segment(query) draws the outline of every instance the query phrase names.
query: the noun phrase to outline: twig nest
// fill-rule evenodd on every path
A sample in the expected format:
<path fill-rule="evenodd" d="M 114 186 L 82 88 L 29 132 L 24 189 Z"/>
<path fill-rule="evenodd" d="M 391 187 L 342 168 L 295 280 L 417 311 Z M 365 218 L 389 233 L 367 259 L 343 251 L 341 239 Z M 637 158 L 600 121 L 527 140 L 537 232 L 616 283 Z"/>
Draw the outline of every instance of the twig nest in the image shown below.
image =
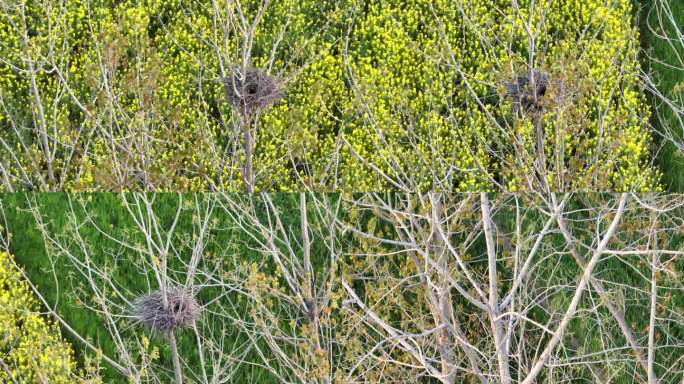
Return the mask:
<path fill-rule="evenodd" d="M 189 292 L 180 288 L 170 288 L 166 290 L 166 307 L 164 301 L 164 294 L 160 291 L 155 291 L 137 298 L 133 304 L 133 316 L 139 321 L 152 330 L 164 333 L 172 332 L 178 329 L 187 328 L 194 325 L 200 315 L 200 307 L 194 296 Z"/>
<path fill-rule="evenodd" d="M 242 73 L 242 68 L 234 68 L 233 73 L 224 79 L 224 90 L 229 101 L 232 105 L 247 114 L 251 114 L 259 110 L 265 109 L 277 101 L 282 97 L 282 84 L 280 80 L 273 76 L 269 75 L 262 70 L 254 68 L 248 68 Z"/>
<path fill-rule="evenodd" d="M 541 99 L 546 93 L 549 83 L 548 75 L 536 69 L 532 69 L 526 73 L 516 76 L 514 80 L 506 83 L 507 91 L 507 95 L 511 98 L 518 108 L 529 109 L 541 109 Z"/>

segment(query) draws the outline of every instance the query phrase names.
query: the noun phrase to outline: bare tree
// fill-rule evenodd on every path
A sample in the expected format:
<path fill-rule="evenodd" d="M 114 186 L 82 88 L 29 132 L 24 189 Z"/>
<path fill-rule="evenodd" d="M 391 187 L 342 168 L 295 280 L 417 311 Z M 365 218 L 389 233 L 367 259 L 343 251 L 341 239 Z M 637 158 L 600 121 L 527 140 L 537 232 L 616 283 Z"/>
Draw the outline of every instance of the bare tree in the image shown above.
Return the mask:
<path fill-rule="evenodd" d="M 0 182 L 4 189 L 198 190 L 229 191 L 333 189 L 420 191 L 478 191 L 491 187 L 504 191 L 654 190 L 659 181 L 649 157 L 650 129 L 642 92 L 644 87 L 679 117 L 682 107 L 678 94 L 667 94 L 653 76 L 640 70 L 638 43 L 627 2 L 588 2 L 584 10 L 549 1 L 505 2 L 482 0 L 485 15 L 465 2 L 413 2 L 406 7 L 370 2 L 296 2 L 291 0 L 227 1 L 159 6 L 149 11 L 130 5 L 106 10 L 89 0 L 77 4 L 64 0 L 37 2 L 4 0 L 0 6 L 7 36 L 0 44 L 9 53 L 0 59 L 8 85 L 0 94 L 0 124 L 8 128 L 0 137 Z M 662 24 L 677 24 L 666 0 L 654 1 Z M 680 117 L 658 131 L 669 140 L 677 141 Z M 664 40 L 675 49 L 681 45 L 676 30 Z M 392 35 L 384 38 L 374 31 L 385 23 Z M 413 22 L 392 24 L 405 17 Z M 273 106 L 279 98 L 285 106 Z"/>
<path fill-rule="evenodd" d="M 358 101 L 361 124 L 368 130 L 372 148 L 362 147 L 348 138 L 344 143 L 351 154 L 369 172 L 377 175 L 378 183 L 398 191 L 477 191 L 493 188 L 509 191 L 628 190 L 652 190 L 657 181 L 648 159 L 648 140 L 636 139 L 639 155 L 629 153 L 630 163 L 612 157 L 622 150 L 618 142 L 628 137 L 628 129 L 646 131 L 647 112 L 639 108 L 640 72 L 637 41 L 615 44 L 607 39 L 606 27 L 619 12 L 629 12 L 614 2 L 592 3 L 578 22 L 576 14 L 559 3 L 540 1 L 485 2 L 486 12 L 467 3 L 458 1 L 445 3 L 429 2 L 429 12 L 421 12 L 421 23 L 436 37 L 417 42 L 410 41 L 415 32 L 408 27 L 391 30 L 410 42 L 393 42 L 417 57 L 411 61 L 400 55 L 378 58 L 377 69 L 364 67 L 364 40 L 351 33 L 346 38 L 343 54 L 345 69 L 354 98 Z M 392 71 L 394 60 L 407 61 L 422 69 L 416 73 L 400 73 L 411 82 L 425 87 L 388 87 L 384 79 L 371 76 L 376 72 Z M 564 33 L 558 33 L 561 16 L 572 20 Z M 615 129 L 626 121 L 635 122 L 623 130 L 623 138 L 617 137 Z M 608 63 L 601 75 L 588 61 Z M 637 163 L 642 170 L 637 175 L 630 172 Z M 626 35 L 636 27 L 622 24 Z M 398 11 L 387 5 L 385 12 Z M 391 125 L 401 121 L 400 129 Z"/>
<path fill-rule="evenodd" d="M 114 221 L 127 224 L 115 232 L 94 215 L 89 197 L 65 194 L 71 208 L 61 216 L 67 225 L 57 232 L 52 225 L 53 215 L 42 208 L 40 194 L 27 197 L 29 209 L 44 240 L 52 265 L 73 275 L 66 287 L 55 269 L 55 287 L 76 298 L 79 309 L 96 315 L 106 336 L 108 347 L 82 333 L 65 319 L 62 296 L 58 291 L 54 302 L 49 301 L 37 287 L 33 287 L 45 307 L 76 340 L 110 367 L 132 382 L 173 382 L 223 383 L 232 382 L 236 373 L 245 365 L 263 369 L 282 382 L 332 382 L 333 359 L 336 355 L 335 324 L 336 284 L 342 244 L 337 235 L 335 221 L 340 214 L 341 198 L 303 193 L 298 195 L 245 194 L 173 196 L 138 194 L 122 195 L 117 199 L 121 206 Z M 235 237 L 234 243 L 221 243 L 218 254 L 213 253 L 218 237 L 225 239 L 228 232 Z M 168 348 L 170 366 L 159 359 L 164 342 Z M 96 245 L 84 232 L 94 231 L 104 240 Z M 256 257 L 233 253 L 235 249 L 252 249 Z M 137 283 L 131 283 L 131 274 L 137 275 Z M 206 250 L 207 244 L 212 244 L 212 253 Z M 174 208 L 170 217 L 169 202 Z M 7 229 L 15 230 L 10 221 Z"/>
<path fill-rule="evenodd" d="M 68 284 L 55 284 L 56 290 L 78 298 L 78 309 L 96 314 L 111 346 L 104 347 L 64 319 L 64 301 L 49 299 L 34 285 L 45 307 L 82 346 L 101 356 L 102 362 L 134 382 L 231 382 L 243 368 L 255 369 L 278 381 L 292 383 L 420 382 L 429 379 L 445 383 L 528 383 L 582 379 L 600 382 L 626 380 L 654 383 L 675 383 L 684 375 L 681 302 L 684 297 L 682 235 L 684 199 L 681 195 L 553 194 L 522 195 L 494 194 L 387 193 L 332 195 L 310 193 L 260 194 L 119 195 L 118 229 L 107 228 L 108 221 L 94 215 L 96 205 L 85 195 L 66 195 L 70 209 L 56 216 L 41 205 L 40 194 L 27 196 L 30 211 L 42 236 L 56 275 L 66 267 L 73 275 Z M 63 230 L 51 225 L 60 216 Z M 6 220 L 9 232 L 16 231 L 12 220 Z"/>
<path fill-rule="evenodd" d="M 651 97 L 654 108 L 654 131 L 667 142 L 672 144 L 680 152 L 684 146 L 684 84 L 676 79 L 681 79 L 684 72 L 684 34 L 682 30 L 681 23 L 677 18 L 677 9 L 673 2 L 664 0 L 654 0 L 646 10 L 643 23 L 646 29 L 643 34 L 652 35 L 661 51 L 657 54 L 648 49 L 643 52 L 643 59 L 644 63 L 641 77 L 643 85 Z"/>
<path fill-rule="evenodd" d="M 602 383 L 623 376 L 646 382 L 672 382 L 682 379 L 682 360 L 673 357 L 681 353 L 682 343 L 669 326 L 681 321 L 681 314 L 672 311 L 672 302 L 658 291 L 681 296 L 681 283 L 671 279 L 658 279 L 659 263 L 665 256 L 673 274 L 683 257 L 672 241 L 677 235 L 662 228 L 680 226 L 677 212 L 683 206 L 679 196 L 630 197 L 626 194 L 607 198 L 595 195 L 578 198 L 569 195 L 497 196 L 492 202 L 487 194 L 453 196 L 434 194 L 422 195 L 364 195 L 348 202 L 378 222 L 369 229 L 347 227 L 360 238 L 375 244 L 364 251 L 350 252 L 353 258 L 364 258 L 364 263 L 341 281 L 347 293 L 349 315 L 354 317 L 353 327 L 362 342 L 350 381 L 392 375 L 397 370 L 452 383 L 466 380 L 500 383 L 529 383 L 585 377 Z M 621 270 L 633 272 L 635 281 L 626 282 Z M 655 343 L 651 332 L 661 332 L 661 339 Z"/>
<path fill-rule="evenodd" d="M 324 52 L 312 52 L 311 44 L 325 34 L 333 20 L 321 22 L 321 28 L 303 36 L 291 32 L 300 6 L 291 0 L 273 1 L 213 1 L 206 4 L 169 5 L 148 10 L 132 6 L 106 8 L 89 0 L 77 3 L 61 0 L 44 2 L 3 0 L 0 4 L 3 38 L 0 64 L 4 82 L 0 94 L 0 125 L 7 128 L 0 137 L 0 180 L 3 190 L 170 190 L 187 190 L 183 180 L 193 176 L 196 190 L 253 190 L 260 177 L 271 165 L 253 166 L 262 112 L 283 96 L 289 84 L 298 80 L 302 72 Z M 153 34 L 163 37 L 164 43 L 155 40 Z M 297 40 L 297 46 L 288 46 L 291 40 Z M 184 67 L 176 66 L 180 57 Z"/>
<path fill-rule="evenodd" d="M 254 250 L 264 256 L 263 262 L 257 264 L 246 276 L 242 273 L 234 274 L 235 281 L 249 297 L 252 321 L 240 323 L 242 331 L 249 335 L 260 355 L 272 357 L 262 362 L 281 382 L 332 383 L 334 364 L 337 354 L 336 323 L 340 321 L 334 317 L 339 261 L 344 248 L 334 222 L 340 214 L 341 199 L 335 196 L 300 193 L 296 204 L 293 195 L 278 195 L 258 194 L 255 198 L 227 195 L 220 199 L 220 204 L 242 231 L 250 236 L 258 246 Z M 283 198 L 290 201 L 288 205 L 277 207 L 274 198 Z M 299 223 L 291 223 L 294 216 Z"/>
<path fill-rule="evenodd" d="M 60 301 L 50 302 L 40 296 L 43 303 L 60 321 L 61 325 L 87 348 L 98 355 L 111 367 L 133 382 L 169 382 L 168 371 L 159 361 L 159 345 L 151 342 L 159 337 L 167 342 L 172 362 L 171 376 L 175 382 L 228 383 L 251 348 L 246 342 L 236 342 L 232 333 L 224 331 L 233 327 L 228 318 L 218 315 L 225 312 L 239 314 L 231 292 L 237 288 L 221 280 L 220 265 L 230 265 L 231 259 L 216 259 L 205 254 L 205 245 L 219 229 L 211 218 L 217 202 L 199 195 L 186 199 L 181 195 L 177 195 L 175 212 L 170 222 L 162 222 L 154 207 L 161 196 L 139 195 L 122 196 L 120 201 L 127 215 L 121 218 L 131 220 L 131 226 L 118 237 L 100 226 L 99 218 L 91 216 L 88 199 L 67 194 L 71 209 L 66 214 L 68 232 L 54 234 L 50 229 L 51 214 L 41 211 L 39 194 L 30 197 L 30 208 L 43 235 L 45 245 L 53 264 L 66 265 L 76 276 L 72 286 L 62 287 L 71 295 L 75 295 L 83 309 L 97 314 L 114 350 L 108 351 L 91 339 L 80 334 L 61 317 Z M 182 332 L 186 340 L 195 338 L 195 349 L 190 357 L 179 352 L 177 338 Z M 86 228 L 96 230 L 106 242 L 94 245 L 80 233 Z M 139 293 L 130 283 L 130 273 L 137 274 L 146 290 Z M 192 216 L 190 233 L 178 230 L 179 221 L 188 219 L 187 215 Z M 203 291 L 212 291 L 210 300 L 203 302 L 199 299 Z"/>

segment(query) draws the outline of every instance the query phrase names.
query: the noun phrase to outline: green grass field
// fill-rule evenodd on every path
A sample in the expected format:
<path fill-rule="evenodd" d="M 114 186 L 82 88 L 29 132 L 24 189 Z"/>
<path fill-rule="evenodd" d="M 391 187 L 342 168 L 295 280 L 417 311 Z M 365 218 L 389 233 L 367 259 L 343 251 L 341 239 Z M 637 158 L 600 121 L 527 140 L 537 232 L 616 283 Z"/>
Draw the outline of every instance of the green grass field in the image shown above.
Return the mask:
<path fill-rule="evenodd" d="M 7 230 L 11 233 L 10 251 L 25 270 L 30 280 L 36 285 L 50 303 L 58 303 L 58 312 L 79 332 L 101 347 L 106 354 L 113 355 L 113 344 L 99 316 L 77 305 L 76 298 L 84 295 L 72 293 L 87 290 L 84 279 L 78 276 L 72 265 L 64 260 L 51 260 L 46 252 L 43 237 L 29 208 L 33 204 L 51 219 L 46 224 L 47 231 L 60 238 L 67 244 L 76 245 L 67 238 L 73 235 L 73 227 L 67 215 L 70 210 L 70 200 L 75 202 L 81 199 L 87 203 L 87 213 L 99 227 L 104 229 L 109 235 L 132 242 L 143 241 L 135 230 L 135 224 L 121 202 L 121 195 L 104 193 L 89 195 L 46 194 L 20 194 L 4 195 L 1 200 L 8 224 Z M 154 288 L 154 281 L 150 276 L 141 276 L 137 253 L 123 250 L 95 228 L 85 226 L 78 229 L 85 242 L 98 248 L 89 251 L 93 262 L 99 265 L 109 265 L 115 281 L 126 290 L 131 299 L 140 294 L 148 291 L 148 283 Z M 213 231 L 204 252 L 224 258 L 227 269 L 242 261 L 260 260 L 261 256 L 250 249 L 245 235 L 231 229 L 225 217 L 217 215 L 212 219 L 226 231 Z M 163 227 L 168 227 L 173 219 L 179 203 L 178 194 L 161 194 L 156 196 L 154 207 Z M 188 239 L 192 234 L 192 210 L 183 210 L 175 234 L 174 243 L 181 255 L 189 255 Z M 277 382 L 261 368 L 244 365 L 234 377 L 235 382 L 255 382 L 264 383 Z M 179 352 L 192 363 L 198 364 L 194 334 L 186 331 L 179 336 Z M 171 366 L 168 345 L 158 337 L 151 337 L 153 344 L 160 348 L 160 366 Z M 107 369 L 105 373 L 105 383 L 126 383 L 124 379 L 113 370 Z M 65 331 L 64 335 L 72 342 L 81 359 L 84 346 Z M 74 204 L 76 217 L 83 218 L 86 212 Z M 141 331 L 140 327 L 128 327 L 127 332 Z M 183 200 L 193 200 L 196 196 L 186 195 Z M 179 262 L 171 262 L 170 267 L 180 267 Z M 289 197 L 285 195 L 282 200 L 286 203 Z M 247 356 L 255 361 L 257 356 Z M 118 255 L 117 263 L 112 255 Z M 241 341 L 236 335 L 234 341 Z M 229 328 L 221 332 L 230 332 Z"/>
<path fill-rule="evenodd" d="M 639 12 L 639 19 L 642 48 L 656 60 L 649 60 L 642 54 L 642 64 L 645 70 L 654 75 L 661 91 L 667 96 L 671 96 L 675 85 L 684 81 L 684 71 L 677 57 L 677 53 L 672 46 L 653 33 L 649 27 L 656 28 L 660 25 L 654 6 L 657 0 L 641 0 L 636 8 Z M 661 140 L 656 134 L 656 142 L 662 147 L 654 160 L 663 173 L 662 181 L 666 190 L 677 192 L 684 191 L 684 155 L 672 143 Z M 678 124 L 669 108 L 656 102 L 652 118 L 652 124 L 658 129 L 662 128 L 663 124 L 662 118 L 666 124 L 677 128 Z M 684 7 L 680 0 L 668 0 L 674 17 L 679 27 L 684 26 Z M 673 25 L 668 22 L 664 22 L 664 30 L 657 31 L 660 35 L 675 36 Z M 680 45 L 674 45 L 678 50 L 679 57 L 683 57 L 684 51 Z M 654 102 L 652 95 L 649 101 Z M 679 132 L 681 136 L 681 128 L 678 128 Z M 679 139 L 684 140 L 680 135 Z"/>
<path fill-rule="evenodd" d="M 58 299 L 58 312 L 79 332 L 102 347 L 106 354 L 113 356 L 113 347 L 100 316 L 78 305 L 77 297 L 83 298 L 85 279 L 75 274 L 75 269 L 66 260 L 50 260 L 45 248 L 44 239 L 29 208 L 37 208 L 51 219 L 46 224 L 45 231 L 76 251 L 77 247 L 74 236 L 76 232 L 92 247 L 89 251 L 93 262 L 101 266 L 108 265 L 114 280 L 132 298 L 148 290 L 149 276 L 141 275 L 140 260 L 141 254 L 124 250 L 89 224 L 76 229 L 69 217 L 71 203 L 86 203 L 86 209 L 74 208 L 75 219 L 84 224 L 86 214 L 108 235 L 131 242 L 142 241 L 129 214 L 122 205 L 122 195 L 114 194 L 75 195 L 61 194 L 12 194 L 3 196 L 0 200 L 7 220 L 7 228 L 11 234 L 10 251 L 25 269 L 28 276 L 52 304 Z M 223 260 L 225 268 L 236 267 L 242 261 L 263 261 L 265 256 L 255 251 L 251 242 L 244 233 L 236 229 L 222 211 L 216 211 L 212 218 L 215 228 L 207 242 L 206 253 Z M 640 275 L 649 273 L 647 264 L 639 271 L 630 270 L 619 258 L 606 258 L 596 273 L 615 287 L 640 287 L 647 290 Z M 548 258 L 537 267 L 540 273 L 568 283 L 571 288 L 582 271 L 571 258 L 557 259 L 550 255 L 541 254 Z M 601 350 L 605 333 L 594 332 L 581 320 L 573 320 L 564 338 L 574 338 L 586 348 L 587 353 Z M 179 195 L 161 194 L 155 196 L 154 209 L 163 229 L 168 228 L 179 204 Z M 268 371 L 255 365 L 243 364 L 232 378 L 232 382 L 259 383 L 273 383 L 278 382 Z M 189 254 L 188 241 L 193 231 L 192 210 L 188 208 L 181 214 L 174 241 L 178 254 L 185 255 Z M 288 225 L 296 232 L 299 216 L 296 204 L 296 195 L 283 194 L 273 197 Z M 179 350 L 189 364 L 186 375 L 198 369 L 199 364 L 193 335 L 185 330 L 179 337 Z M 643 315 L 644 303 L 634 296 L 626 310 L 626 318 L 642 336 L 649 319 Z M 590 195 L 579 195 L 571 205 L 574 212 L 569 218 L 583 222 L 586 218 L 584 200 L 593 201 Z M 159 366 L 171 368 L 170 353 L 163 339 L 155 336 L 152 343 L 160 349 Z M 630 383 L 633 377 L 628 366 L 614 367 L 613 383 Z M 568 305 L 570 288 L 567 293 L 558 292 L 550 303 L 559 311 Z M 532 214 L 526 218 L 525 229 L 531 231 L 539 230 L 542 220 Z M 83 345 L 64 331 L 80 358 L 86 354 L 93 355 Z M 509 232 L 512 227 L 512 212 L 501 212 L 497 220 Z M 614 321 L 604 308 L 599 308 L 596 313 L 606 327 L 614 327 Z M 127 381 L 111 369 L 105 372 L 105 383 L 123 383 Z M 550 249 L 559 247 L 562 243 L 559 235 L 549 235 L 545 242 Z M 580 306 L 589 309 L 597 298 L 594 293 L 586 293 Z M 540 307 L 529 314 L 541 323 L 549 319 Z M 572 230 L 576 235 L 591 238 L 592 228 L 577 227 Z M 123 327 L 125 334 L 141 334 L 144 330 L 131 324 Z M 659 353 L 662 364 L 676 362 L 675 354 Z M 484 242 L 480 238 L 471 251 L 475 254 L 484 254 Z M 207 198 L 200 195 L 181 195 L 185 201 Z M 385 268 L 378 257 L 378 270 L 399 271 L 393 267 Z M 261 358 L 251 353 L 245 357 L 256 364 Z M 671 328 L 671 334 L 681 338 L 684 330 Z M 578 378 L 591 379 L 586 371 L 577 371 Z M 684 304 L 684 297 L 676 297 L 673 306 Z M 228 338 L 234 341 L 242 341 L 243 336 L 235 334 Z M 314 257 L 324 256 L 323 252 L 314 246 Z M 207 292 L 199 302 L 208 302 L 211 292 Z M 362 218 L 357 223 L 360 229 L 365 227 L 366 220 Z M 182 270 L 182 265 L 173 261 L 170 266 Z M 231 328 L 223 326 L 220 332 L 231 333 Z M 621 340 L 622 336 L 615 332 L 614 340 Z M 632 226 L 643 227 L 644 223 L 633 223 Z M 463 239 L 453 238 L 455 245 Z M 502 273 L 510 274 L 510 270 L 502 269 Z M 406 257 L 399 254 L 397 260 Z"/>

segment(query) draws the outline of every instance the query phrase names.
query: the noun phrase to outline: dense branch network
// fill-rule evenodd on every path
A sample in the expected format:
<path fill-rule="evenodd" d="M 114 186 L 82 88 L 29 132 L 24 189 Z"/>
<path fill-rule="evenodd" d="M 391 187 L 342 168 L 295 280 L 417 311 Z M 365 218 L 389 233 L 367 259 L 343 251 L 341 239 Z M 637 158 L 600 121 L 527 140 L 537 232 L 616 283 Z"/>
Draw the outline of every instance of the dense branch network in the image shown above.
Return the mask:
<path fill-rule="evenodd" d="M 44 304 L 81 346 L 102 358 L 102 365 L 135 382 L 226 382 L 255 369 L 279 382 L 421 382 L 429 377 L 440 382 L 527 383 L 583 379 L 599 382 L 626 380 L 653 383 L 681 382 L 684 366 L 682 359 L 684 316 L 682 312 L 684 257 L 680 246 L 684 200 L 679 195 L 578 195 L 412 194 L 302 195 L 121 195 L 112 208 L 121 230 L 113 230 L 106 219 L 93 215 L 98 205 L 84 196 L 64 196 L 70 208 L 58 217 L 68 224 L 60 230 L 51 223 L 56 218 L 35 195 L 25 198 L 54 268 L 56 284 L 72 294 L 53 296 L 34 286 Z M 67 303 L 92 314 L 106 333 L 95 340 L 68 319 Z M 139 311 L 144 297 L 145 309 L 170 318 L 159 324 Z M 6 223 L 10 233 L 17 230 L 11 219 Z M 182 292 L 182 303 L 172 297 Z"/>

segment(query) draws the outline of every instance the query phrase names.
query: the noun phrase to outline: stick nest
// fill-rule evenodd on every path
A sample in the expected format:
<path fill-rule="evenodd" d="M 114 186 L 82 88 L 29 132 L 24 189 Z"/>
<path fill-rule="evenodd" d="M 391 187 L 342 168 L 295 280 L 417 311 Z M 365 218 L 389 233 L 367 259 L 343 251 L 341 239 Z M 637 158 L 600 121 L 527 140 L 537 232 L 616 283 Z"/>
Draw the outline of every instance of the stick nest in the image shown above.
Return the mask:
<path fill-rule="evenodd" d="M 507 92 L 507 96 L 511 98 L 517 107 L 527 110 L 532 109 L 541 110 L 541 98 L 546 94 L 549 83 L 549 78 L 546 73 L 533 69 L 527 73 L 516 76 L 514 80 L 506 82 Z"/>
<path fill-rule="evenodd" d="M 232 74 L 224 79 L 224 90 L 229 101 L 234 107 L 238 108 L 246 114 L 251 114 L 259 110 L 263 110 L 279 100 L 283 95 L 283 86 L 281 81 L 277 78 L 266 73 L 260 69 L 252 68 L 247 68 L 243 74 L 240 68 L 235 68 Z"/>
<path fill-rule="evenodd" d="M 194 296 L 189 292 L 180 288 L 169 288 L 166 292 L 167 305 L 165 308 L 163 293 L 160 291 L 155 291 L 137 298 L 133 304 L 133 314 L 136 319 L 152 330 L 164 333 L 172 332 L 177 329 L 188 328 L 194 325 L 200 315 L 201 310 L 199 305 Z"/>

